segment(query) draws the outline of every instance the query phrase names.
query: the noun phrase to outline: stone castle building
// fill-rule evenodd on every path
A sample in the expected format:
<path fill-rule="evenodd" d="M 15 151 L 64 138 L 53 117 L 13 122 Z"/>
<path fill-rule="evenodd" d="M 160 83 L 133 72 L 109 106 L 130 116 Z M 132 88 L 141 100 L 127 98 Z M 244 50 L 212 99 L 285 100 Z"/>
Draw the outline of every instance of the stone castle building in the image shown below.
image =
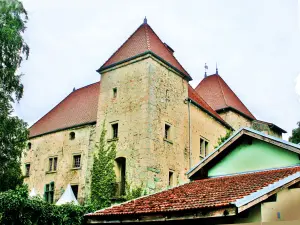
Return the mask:
<path fill-rule="evenodd" d="M 29 185 L 29 189 L 33 188 L 49 202 L 57 201 L 70 182 L 74 193 L 80 202 L 86 200 L 90 195 L 91 172 L 94 155 L 96 151 L 95 144 L 99 139 L 103 122 L 107 131 L 107 142 L 117 142 L 117 156 L 115 160 L 115 167 L 120 195 L 124 190 L 125 179 L 132 187 L 142 186 L 150 193 L 186 182 L 188 179 L 185 173 L 211 152 L 218 143 L 218 138 L 225 135 L 228 130 L 236 130 L 242 127 L 251 127 L 278 137 L 285 131 L 273 124 L 257 120 L 253 115 L 218 74 L 206 76 L 195 89 L 188 83 L 193 79 L 174 56 L 174 50 L 160 39 L 145 21 L 106 62 L 97 70 L 101 76 L 101 81 L 75 90 L 45 115 L 30 127 L 30 137 L 26 153 L 22 159 L 25 182 Z"/>

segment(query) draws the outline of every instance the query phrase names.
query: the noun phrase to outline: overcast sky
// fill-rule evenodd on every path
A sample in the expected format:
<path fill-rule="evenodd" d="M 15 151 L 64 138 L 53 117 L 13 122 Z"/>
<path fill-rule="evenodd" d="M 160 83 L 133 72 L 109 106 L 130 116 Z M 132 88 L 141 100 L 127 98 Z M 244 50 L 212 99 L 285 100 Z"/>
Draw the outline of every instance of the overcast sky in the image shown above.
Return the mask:
<path fill-rule="evenodd" d="M 49 111 L 72 91 L 73 87 L 79 88 L 99 80 L 100 76 L 96 71 L 111 55 L 138 27 L 146 15 L 149 24 L 162 40 L 174 49 L 176 57 L 193 78 L 191 83 L 194 88 L 203 78 L 205 61 L 208 65 L 208 73 L 215 73 L 215 63 L 218 62 L 219 73 L 253 114 L 259 119 L 274 123 L 290 133 L 300 119 L 300 26 L 299 5 L 297 0 L 199 0 L 192 1 L 158 0 L 145 1 L 139 0 L 117 1 L 113 0 L 22 0 L 29 16 L 25 38 L 30 47 L 30 59 L 22 64 L 21 70 L 24 74 L 23 81 L 25 88 L 24 96 L 19 104 L 15 104 L 15 113 L 31 125 Z"/>

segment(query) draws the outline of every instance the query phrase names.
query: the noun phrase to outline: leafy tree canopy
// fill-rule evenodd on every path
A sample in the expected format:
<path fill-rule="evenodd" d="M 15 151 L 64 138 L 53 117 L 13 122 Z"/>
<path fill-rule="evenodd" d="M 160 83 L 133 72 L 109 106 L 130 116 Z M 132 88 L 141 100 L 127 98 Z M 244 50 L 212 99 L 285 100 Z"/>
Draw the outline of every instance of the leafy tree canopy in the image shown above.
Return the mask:
<path fill-rule="evenodd" d="M 20 167 L 20 160 L 22 152 L 25 148 L 28 132 L 26 128 L 27 124 L 16 116 L 12 116 L 13 109 L 12 105 L 15 100 L 19 101 L 23 94 L 23 86 L 21 82 L 21 78 L 22 74 L 17 73 L 23 59 L 27 59 L 29 54 L 29 48 L 22 36 L 25 30 L 25 25 L 27 21 L 27 14 L 21 2 L 14 0 L 0 0 L 0 181 L 1 179 L 0 191 L 11 189 L 22 183 L 22 179 Z"/>
<path fill-rule="evenodd" d="M 293 143 L 299 144 L 300 142 L 300 121 L 297 123 L 298 127 L 292 130 L 292 135 L 293 136 L 289 137 L 289 141 Z"/>

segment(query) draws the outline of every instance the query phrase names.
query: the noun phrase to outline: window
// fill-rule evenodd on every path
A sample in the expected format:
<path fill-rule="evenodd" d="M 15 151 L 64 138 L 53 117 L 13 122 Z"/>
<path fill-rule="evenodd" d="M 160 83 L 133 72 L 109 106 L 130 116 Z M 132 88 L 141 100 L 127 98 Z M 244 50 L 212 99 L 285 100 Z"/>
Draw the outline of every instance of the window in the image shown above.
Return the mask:
<path fill-rule="evenodd" d="M 73 158 L 73 168 L 80 168 L 81 166 L 81 155 L 74 155 Z"/>
<path fill-rule="evenodd" d="M 112 137 L 113 139 L 118 138 L 118 123 L 114 123 L 116 124 L 112 124 Z"/>
<path fill-rule="evenodd" d="M 207 154 L 208 148 L 208 141 L 202 138 L 200 138 L 200 156 L 201 158 L 205 158 Z"/>
<path fill-rule="evenodd" d="M 30 150 L 32 146 L 31 142 L 29 142 L 28 145 L 27 145 L 29 150 Z"/>
<path fill-rule="evenodd" d="M 48 171 L 50 172 L 58 170 L 57 169 L 57 157 L 53 157 L 49 158 L 49 170 Z"/>
<path fill-rule="evenodd" d="M 166 124 L 165 123 L 165 127 L 164 138 L 166 139 L 170 139 L 170 127 L 171 129 L 170 125 Z"/>
<path fill-rule="evenodd" d="M 174 172 L 173 171 L 169 171 L 169 187 L 173 187 L 174 183 L 174 178 L 173 180 L 174 174 Z"/>
<path fill-rule="evenodd" d="M 71 185 L 72 190 L 76 199 L 78 198 L 78 185 Z"/>
<path fill-rule="evenodd" d="M 51 184 L 46 184 L 45 186 L 44 197 L 47 202 L 52 203 L 54 202 L 54 182 L 49 183 Z"/>
<path fill-rule="evenodd" d="M 25 164 L 25 176 L 28 177 L 29 177 L 30 173 L 30 164 L 28 163 L 29 164 Z"/>
<path fill-rule="evenodd" d="M 117 178 L 116 195 L 116 196 L 120 196 L 125 195 L 126 176 L 126 158 L 122 157 L 120 157 L 115 160 L 117 165 L 117 174 L 116 172 Z"/>
<path fill-rule="evenodd" d="M 116 98 L 117 96 L 117 88 L 113 88 L 113 98 Z"/>
<path fill-rule="evenodd" d="M 69 136 L 69 140 L 74 140 L 75 138 L 75 132 L 70 132 Z"/>

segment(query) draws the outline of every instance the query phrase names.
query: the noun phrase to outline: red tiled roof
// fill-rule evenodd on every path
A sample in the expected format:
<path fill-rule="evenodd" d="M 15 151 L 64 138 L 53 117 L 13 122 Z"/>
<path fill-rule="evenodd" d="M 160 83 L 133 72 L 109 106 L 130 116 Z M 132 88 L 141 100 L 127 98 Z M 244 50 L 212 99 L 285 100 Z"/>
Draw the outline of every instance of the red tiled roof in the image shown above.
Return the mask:
<path fill-rule="evenodd" d="M 237 96 L 220 76 L 216 74 L 208 76 L 201 81 L 195 89 L 198 94 L 216 111 L 230 107 L 231 107 L 252 119 L 256 119 L 255 118 L 252 114 Z"/>
<path fill-rule="evenodd" d="M 198 104 L 205 110 L 210 114 L 217 119 L 222 123 L 228 127 L 230 127 L 219 115 L 219 114 L 208 105 L 191 86 L 192 85 L 188 85 L 188 97 L 192 100 Z"/>
<path fill-rule="evenodd" d="M 70 127 L 77 125 L 89 123 L 96 122 L 97 116 L 97 111 L 100 82 L 92 84 L 76 90 L 71 93 L 63 100 L 50 111 L 34 124 L 29 128 L 30 133 L 30 137 L 32 137 L 43 134 L 53 131 Z"/>
<path fill-rule="evenodd" d="M 155 54 L 177 69 L 183 74 L 190 80 L 192 80 L 190 76 L 174 56 L 172 51 L 164 44 L 147 23 L 143 23 L 126 41 L 100 68 L 99 71 L 100 71 L 115 64 L 149 51 Z"/>
<path fill-rule="evenodd" d="M 216 208 L 230 205 L 237 200 L 246 196 L 295 173 L 300 171 L 300 166 L 287 168 L 242 174 L 198 180 L 183 185 L 178 187 L 140 198 L 131 201 L 89 214 L 86 216 L 98 216 L 96 217 L 115 215 L 113 216 L 145 214 L 187 210 L 207 208 Z"/>

